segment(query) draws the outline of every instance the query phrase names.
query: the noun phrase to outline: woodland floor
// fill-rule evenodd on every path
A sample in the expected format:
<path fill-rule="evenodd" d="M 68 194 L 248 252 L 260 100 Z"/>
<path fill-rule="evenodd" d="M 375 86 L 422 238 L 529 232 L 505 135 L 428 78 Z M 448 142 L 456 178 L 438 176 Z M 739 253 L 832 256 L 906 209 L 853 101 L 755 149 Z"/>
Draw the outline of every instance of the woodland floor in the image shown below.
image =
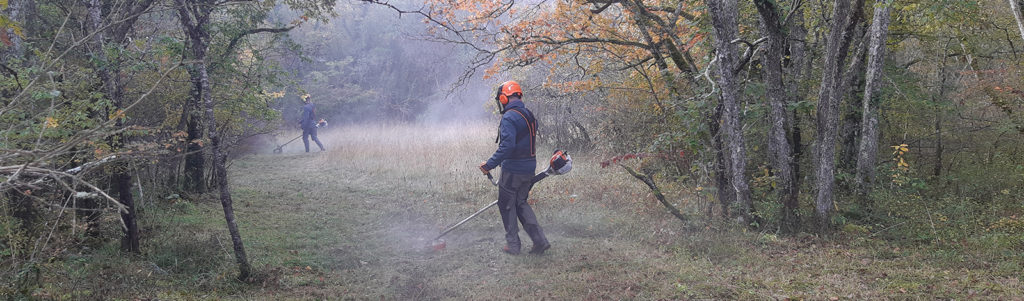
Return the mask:
<path fill-rule="evenodd" d="M 476 300 L 651 299 L 1008 299 L 1024 299 L 1020 261 L 993 262 L 975 258 L 961 251 L 893 243 L 863 234 L 843 233 L 829 239 L 805 235 L 791 237 L 733 229 L 716 220 L 710 227 L 699 213 L 704 203 L 678 195 L 670 195 L 695 219 L 685 224 L 664 211 L 643 186 L 616 167 L 600 168 L 599 158 L 576 154 L 572 174 L 549 178 L 536 186 L 530 200 L 553 247 L 542 256 L 524 254 L 532 244 L 523 232 L 524 255 L 512 256 L 502 253 L 503 235 L 497 210 L 493 208 L 448 235 L 446 249 L 432 252 L 426 244 L 437 232 L 497 198 L 495 189 L 475 168 L 494 149 L 492 126 L 456 126 L 425 129 L 409 126 L 390 127 L 351 127 L 321 131 L 328 152 L 301 153 L 301 141 L 292 142 L 281 154 L 254 154 L 234 161 L 230 171 L 236 214 L 255 276 L 249 284 L 233 280 L 237 272 L 221 209 L 213 194 L 188 200 L 151 197 L 142 213 L 144 254 L 126 259 L 108 247 L 86 256 L 68 257 L 44 267 L 47 283 L 36 296 L 59 298 L 258 299 L 372 299 L 399 300 L 470 299 Z"/>

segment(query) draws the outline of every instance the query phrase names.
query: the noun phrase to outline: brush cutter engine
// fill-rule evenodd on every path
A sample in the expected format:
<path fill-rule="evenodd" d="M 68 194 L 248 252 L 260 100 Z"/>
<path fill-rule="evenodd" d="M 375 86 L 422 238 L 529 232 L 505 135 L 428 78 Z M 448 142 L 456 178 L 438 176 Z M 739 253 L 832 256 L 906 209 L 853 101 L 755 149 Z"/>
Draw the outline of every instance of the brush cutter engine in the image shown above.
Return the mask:
<path fill-rule="evenodd" d="M 531 183 L 536 183 L 552 175 L 561 175 L 570 172 L 572 168 L 572 160 L 565 150 L 556 150 L 549 161 L 549 166 L 542 172 L 534 176 Z"/>
<path fill-rule="evenodd" d="M 570 156 L 563 150 L 556 150 L 553 154 L 549 162 L 548 169 L 544 172 L 555 175 L 560 175 L 565 174 L 571 171 L 572 167 L 572 160 Z"/>

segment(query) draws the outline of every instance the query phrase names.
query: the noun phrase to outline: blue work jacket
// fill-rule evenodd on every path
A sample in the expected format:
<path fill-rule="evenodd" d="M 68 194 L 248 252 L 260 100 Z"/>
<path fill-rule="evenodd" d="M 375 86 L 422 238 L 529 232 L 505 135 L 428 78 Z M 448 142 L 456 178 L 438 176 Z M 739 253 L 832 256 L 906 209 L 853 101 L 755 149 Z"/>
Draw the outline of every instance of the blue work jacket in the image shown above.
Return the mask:
<path fill-rule="evenodd" d="M 303 130 L 308 130 L 316 128 L 316 122 L 315 105 L 312 103 L 308 103 L 303 106 L 303 111 L 302 116 L 300 120 L 300 125 Z"/>
<path fill-rule="evenodd" d="M 512 100 L 506 106 L 499 127 L 499 142 L 497 150 L 487 161 L 484 167 L 489 170 L 499 166 L 505 171 L 517 174 L 526 174 L 533 175 L 536 169 L 536 159 L 535 154 L 537 126 L 536 121 L 532 114 L 525 106 L 521 100 Z M 528 119 L 533 119 L 533 124 L 528 123 Z"/>

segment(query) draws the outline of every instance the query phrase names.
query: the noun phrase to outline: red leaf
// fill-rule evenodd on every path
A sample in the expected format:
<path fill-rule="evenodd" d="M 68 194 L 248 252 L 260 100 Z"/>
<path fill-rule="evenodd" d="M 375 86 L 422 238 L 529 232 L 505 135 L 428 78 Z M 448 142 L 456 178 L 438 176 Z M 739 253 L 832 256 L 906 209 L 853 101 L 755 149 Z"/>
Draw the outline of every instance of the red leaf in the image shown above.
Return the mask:
<path fill-rule="evenodd" d="M 7 32 L 6 28 L 0 28 L 0 42 L 2 42 L 6 45 L 8 46 L 12 46 L 13 44 Z"/>

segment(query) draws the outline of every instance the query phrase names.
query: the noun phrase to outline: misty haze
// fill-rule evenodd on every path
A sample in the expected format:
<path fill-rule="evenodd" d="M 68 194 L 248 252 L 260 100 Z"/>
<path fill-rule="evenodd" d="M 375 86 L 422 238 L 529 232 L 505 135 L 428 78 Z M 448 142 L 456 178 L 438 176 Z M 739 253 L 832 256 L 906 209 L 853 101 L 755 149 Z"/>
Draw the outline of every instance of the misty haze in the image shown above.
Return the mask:
<path fill-rule="evenodd" d="M 216 1 L 189 0 L 0 0 L 0 297 L 12 300 L 221 300 L 757 300 L 1020 299 L 1024 294 L 1024 151 L 1024 76 L 1024 2 L 1016 0 L 529 0 L 314 0 Z"/>

